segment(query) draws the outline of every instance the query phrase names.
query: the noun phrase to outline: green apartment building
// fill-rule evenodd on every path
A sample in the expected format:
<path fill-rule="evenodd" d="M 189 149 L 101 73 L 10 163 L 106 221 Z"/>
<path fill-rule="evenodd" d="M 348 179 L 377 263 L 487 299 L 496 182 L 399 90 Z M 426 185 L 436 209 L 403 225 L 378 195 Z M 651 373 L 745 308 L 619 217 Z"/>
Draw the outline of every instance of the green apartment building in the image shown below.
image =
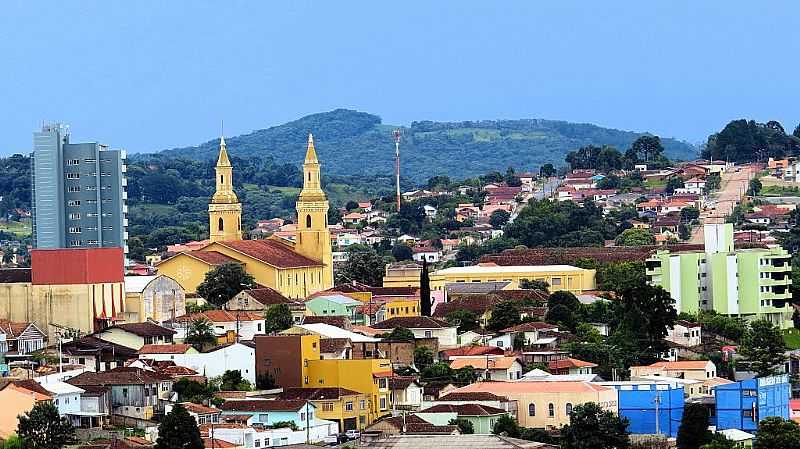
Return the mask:
<path fill-rule="evenodd" d="M 742 249 L 733 249 L 733 224 L 707 224 L 704 228 L 705 245 L 703 250 L 672 252 L 668 250 L 659 251 L 646 260 L 646 273 L 649 284 L 660 286 L 669 291 L 679 312 L 695 313 L 701 310 L 713 310 L 721 314 L 741 317 L 748 320 L 765 319 L 783 328 L 790 327 L 792 311 L 790 303 L 791 267 L 789 254 L 782 247 Z"/>

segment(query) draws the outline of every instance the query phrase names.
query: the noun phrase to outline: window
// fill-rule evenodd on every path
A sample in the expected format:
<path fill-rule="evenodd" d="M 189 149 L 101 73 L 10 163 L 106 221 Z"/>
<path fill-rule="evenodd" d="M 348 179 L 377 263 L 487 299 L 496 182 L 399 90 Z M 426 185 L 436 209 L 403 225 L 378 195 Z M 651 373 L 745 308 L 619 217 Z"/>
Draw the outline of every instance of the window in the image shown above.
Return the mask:
<path fill-rule="evenodd" d="M 757 395 L 757 391 L 755 390 L 749 389 L 751 390 L 743 390 L 743 396 L 748 397 L 756 397 Z"/>
<path fill-rule="evenodd" d="M 351 401 L 349 401 L 345 403 L 345 410 L 348 411 L 352 411 L 353 409 L 353 402 Z"/>
<path fill-rule="evenodd" d="M 80 179 L 80 173 L 74 172 L 70 172 L 72 173 L 67 173 L 66 176 L 67 179 L 71 179 L 73 180 Z"/>
<path fill-rule="evenodd" d="M 259 422 L 263 423 L 267 423 L 268 421 L 268 414 L 259 414 Z"/>
<path fill-rule="evenodd" d="M 742 415 L 743 417 L 752 418 L 753 416 L 753 410 L 751 409 L 746 409 L 742 410 Z"/>
<path fill-rule="evenodd" d="M 79 159 L 71 159 L 69 160 L 68 161 L 68 165 L 72 166 L 81 164 Z"/>
<path fill-rule="evenodd" d="M 71 193 L 76 193 L 81 191 L 81 190 L 80 186 L 69 186 L 67 190 Z"/>
<path fill-rule="evenodd" d="M 70 241 L 70 246 L 75 247 L 81 246 L 82 245 L 82 241 L 80 240 L 74 240 Z"/>
<path fill-rule="evenodd" d="M 69 218 L 72 220 L 78 220 L 81 218 L 81 214 L 76 212 L 74 212 L 69 214 Z"/>
<path fill-rule="evenodd" d="M 306 228 L 311 228 L 312 220 L 310 214 L 306 216 Z"/>
<path fill-rule="evenodd" d="M 81 227 L 69 227 L 69 233 L 73 234 L 77 234 L 81 233 Z"/>
<path fill-rule="evenodd" d="M 551 285 L 554 286 L 560 286 L 561 284 L 561 278 L 557 278 L 557 277 L 551 279 Z"/>
<path fill-rule="evenodd" d="M 68 202 L 68 206 L 79 206 L 81 205 L 81 201 L 79 200 L 69 200 Z"/>
<path fill-rule="evenodd" d="M 224 175 L 220 175 L 220 183 L 223 184 L 224 184 Z"/>
<path fill-rule="evenodd" d="M 222 217 L 221 216 L 218 220 L 218 231 L 223 231 L 224 229 L 224 222 Z"/>
<path fill-rule="evenodd" d="M 331 402 L 324 402 L 326 403 L 322 403 L 322 410 L 328 412 L 332 412 L 334 408 L 334 404 Z"/>
<path fill-rule="evenodd" d="M 259 448 L 261 445 L 261 443 L 259 439 L 255 439 L 254 442 L 254 447 Z"/>
<path fill-rule="evenodd" d="M 534 403 L 530 403 L 528 407 L 528 412 L 529 416 L 533 417 L 536 416 L 536 407 Z"/>
<path fill-rule="evenodd" d="M 550 417 L 554 417 L 555 415 L 555 410 L 554 405 L 553 403 L 549 403 L 548 406 L 548 416 Z"/>
<path fill-rule="evenodd" d="M 425 337 L 427 338 L 431 338 L 432 336 L 432 331 L 426 330 L 425 333 Z"/>
<path fill-rule="evenodd" d="M 122 391 L 123 397 L 126 398 L 128 397 L 128 390 L 127 388 L 123 388 Z"/>
<path fill-rule="evenodd" d="M 569 416 L 572 412 L 573 406 L 571 403 L 567 403 L 565 407 L 565 411 L 567 416 Z"/>
<path fill-rule="evenodd" d="M 380 400 L 380 408 L 381 410 L 385 410 L 387 408 L 386 405 L 386 399 L 385 397 L 381 397 Z"/>
<path fill-rule="evenodd" d="M 366 408 L 366 401 L 364 400 L 360 400 L 360 408 L 361 410 L 365 410 Z"/>

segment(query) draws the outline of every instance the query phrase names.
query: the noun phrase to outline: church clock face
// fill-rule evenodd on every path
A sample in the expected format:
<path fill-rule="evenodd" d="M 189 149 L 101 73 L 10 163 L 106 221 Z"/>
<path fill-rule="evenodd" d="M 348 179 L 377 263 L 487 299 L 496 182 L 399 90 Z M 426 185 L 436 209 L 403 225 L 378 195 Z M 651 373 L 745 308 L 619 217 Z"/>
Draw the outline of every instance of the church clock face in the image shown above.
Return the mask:
<path fill-rule="evenodd" d="M 192 273 L 191 269 L 185 266 L 181 266 L 177 271 L 176 276 L 178 280 L 182 281 L 186 281 L 190 278 Z"/>

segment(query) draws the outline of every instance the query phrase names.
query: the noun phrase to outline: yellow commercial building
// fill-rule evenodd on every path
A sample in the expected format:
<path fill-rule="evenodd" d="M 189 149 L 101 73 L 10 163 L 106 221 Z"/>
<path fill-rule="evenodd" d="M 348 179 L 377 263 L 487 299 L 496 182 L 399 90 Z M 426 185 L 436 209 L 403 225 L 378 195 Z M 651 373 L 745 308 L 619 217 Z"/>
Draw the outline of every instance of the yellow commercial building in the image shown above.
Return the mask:
<path fill-rule="evenodd" d="M 298 225 L 294 241 L 273 237 L 263 240 L 241 240 L 241 206 L 232 188 L 232 167 L 228 158 L 224 140 L 221 139 L 220 154 L 217 166 L 216 191 L 209 206 L 210 244 L 198 250 L 182 252 L 157 264 L 159 273 L 167 275 L 176 280 L 186 292 L 193 293 L 204 279 L 207 272 L 224 263 L 239 263 L 260 285 L 269 287 L 290 298 L 304 298 L 313 293 L 331 288 L 333 284 L 333 264 L 331 243 L 327 220 L 328 202 L 320 184 L 320 166 L 314 146 L 313 138 L 310 134 L 303 169 L 304 185 L 297 202 Z"/>
<path fill-rule="evenodd" d="M 384 320 L 399 317 L 407 317 L 420 316 L 420 305 L 418 300 L 400 299 L 389 299 L 384 305 Z"/>
<path fill-rule="evenodd" d="M 336 387 L 323 387 L 319 388 L 287 388 L 276 399 L 287 400 L 308 400 L 316 406 L 316 417 L 338 423 L 340 432 L 353 429 L 363 430 L 370 423 L 369 418 L 370 413 L 369 406 L 369 395 L 344 388 Z"/>
<path fill-rule="evenodd" d="M 430 275 L 431 290 L 444 290 L 446 284 L 457 283 L 510 282 L 508 289 L 518 289 L 521 280 L 540 281 L 547 282 L 550 286 L 550 291 L 567 291 L 577 294 L 596 288 L 595 277 L 596 271 L 567 265 L 517 266 L 502 266 L 494 264 L 481 264 L 472 266 L 448 268 L 436 271 Z M 419 276 L 412 272 L 389 270 L 383 280 L 384 287 L 419 287 Z"/>
<path fill-rule="evenodd" d="M 390 392 L 388 382 L 392 374 L 391 362 L 385 359 L 362 359 L 358 360 L 346 359 L 328 359 L 324 360 L 308 360 L 308 382 L 303 388 L 332 387 L 344 388 L 368 395 L 366 407 L 369 412 L 366 418 L 368 425 L 381 417 L 391 413 Z"/>

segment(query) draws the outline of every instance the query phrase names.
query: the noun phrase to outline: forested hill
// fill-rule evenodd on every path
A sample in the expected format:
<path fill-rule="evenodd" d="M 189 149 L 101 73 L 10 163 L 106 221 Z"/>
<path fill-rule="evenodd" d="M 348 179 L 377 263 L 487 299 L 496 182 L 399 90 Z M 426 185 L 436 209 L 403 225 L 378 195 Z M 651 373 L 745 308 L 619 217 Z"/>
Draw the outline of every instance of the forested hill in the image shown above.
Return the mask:
<path fill-rule="evenodd" d="M 600 127 L 596 125 L 537 119 L 518 120 L 447 122 L 419 121 L 408 127 L 401 127 L 403 135 L 401 150 L 403 176 L 421 182 L 434 175 L 447 175 L 455 179 L 478 175 L 512 166 L 518 171 L 532 170 L 547 162 L 562 166 L 566 153 L 588 144 L 613 146 L 623 152 L 642 134 Z M 279 161 L 300 164 L 305 152 L 306 135 L 310 131 L 314 133 L 317 151 L 327 174 L 360 175 L 391 174 L 393 169 L 394 147 L 392 132 L 395 126 L 382 124 L 380 117 L 366 113 L 342 109 L 329 112 L 313 114 L 285 124 L 226 139 L 228 151 L 236 157 L 272 156 Z M 162 154 L 201 159 L 217 158 L 218 139 L 197 146 L 164 150 Z M 675 159 L 691 159 L 697 156 L 696 149 L 690 144 L 665 137 L 662 142 L 666 149 L 666 156 Z"/>

